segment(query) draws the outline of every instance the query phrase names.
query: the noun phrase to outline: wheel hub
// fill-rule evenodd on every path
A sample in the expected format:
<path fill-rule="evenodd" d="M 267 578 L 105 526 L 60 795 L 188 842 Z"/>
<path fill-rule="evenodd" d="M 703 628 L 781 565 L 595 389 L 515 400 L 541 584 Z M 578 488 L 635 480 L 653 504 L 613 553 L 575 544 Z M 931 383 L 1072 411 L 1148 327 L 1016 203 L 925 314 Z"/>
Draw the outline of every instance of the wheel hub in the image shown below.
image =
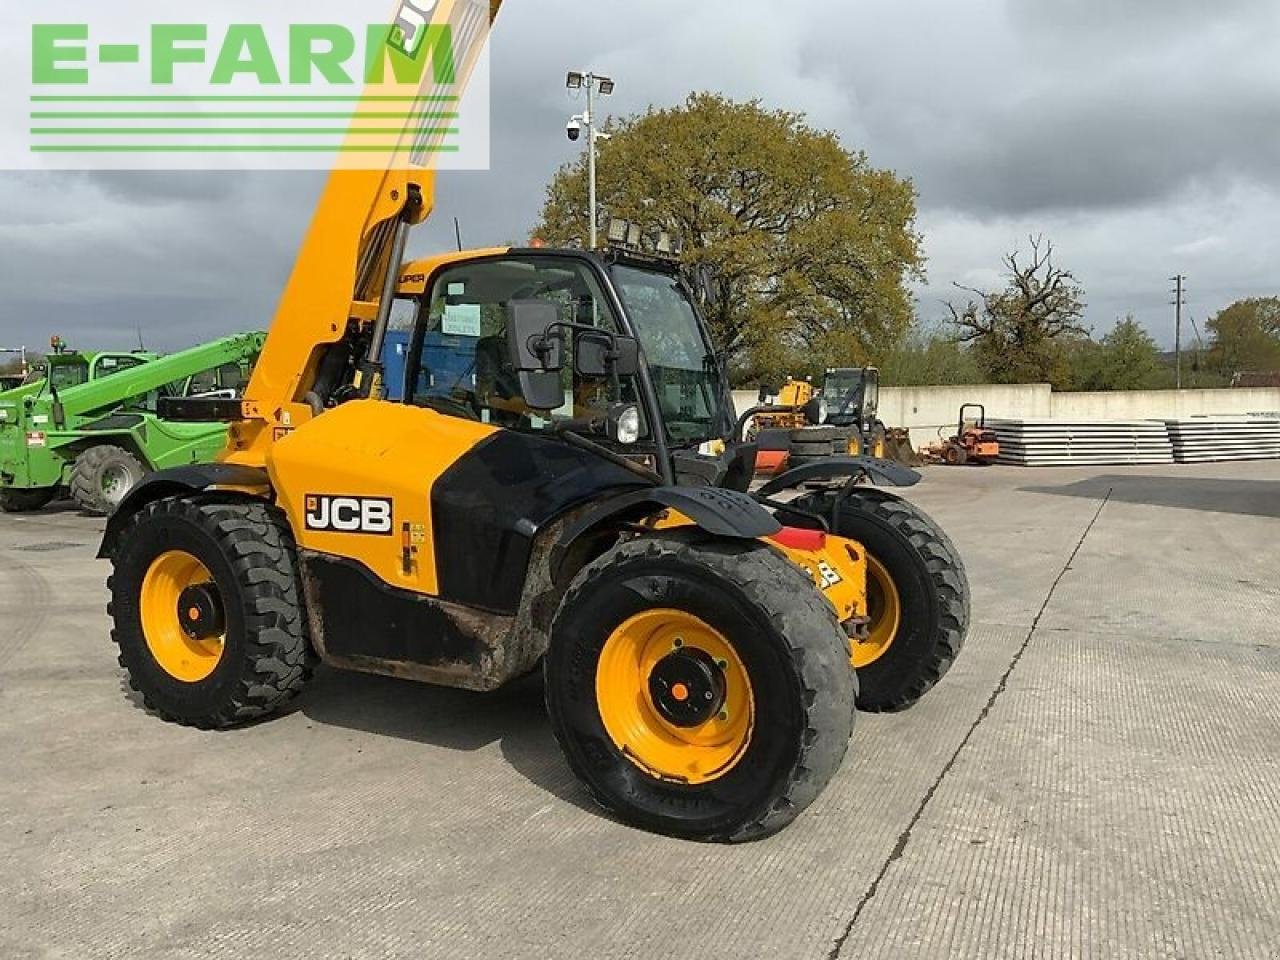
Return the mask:
<path fill-rule="evenodd" d="M 198 641 L 220 636 L 225 632 L 225 618 L 220 595 L 212 583 L 187 586 L 178 597 L 178 619 L 182 630 L 190 639 Z"/>
<path fill-rule="evenodd" d="M 123 469 L 119 467 L 109 467 L 102 473 L 101 486 L 104 495 L 110 502 L 114 503 L 123 498 L 129 487 L 129 478 Z"/>
<path fill-rule="evenodd" d="M 656 608 L 643 611 L 618 625 L 606 640 L 597 665 L 595 691 L 600 719 L 616 747 L 634 764 L 653 777 L 689 784 L 706 783 L 726 775 L 740 761 L 752 740 L 755 712 L 751 678 L 736 648 L 723 634 L 695 615 L 680 609 Z"/>
<path fill-rule="evenodd" d="M 217 668 L 225 649 L 226 635 L 224 608 L 211 571 L 194 555 L 182 550 L 172 550 L 161 554 L 152 561 L 143 579 L 140 595 L 139 612 L 142 630 L 148 648 L 158 667 L 175 680 L 188 683 L 198 683 L 209 678 Z"/>
<path fill-rule="evenodd" d="M 726 694 L 726 681 L 723 672 L 713 658 L 703 650 L 682 648 L 670 653 L 655 665 L 648 679 L 649 693 L 654 706 L 663 719 L 677 727 L 687 729 L 701 726 L 719 713 L 724 706 Z"/>

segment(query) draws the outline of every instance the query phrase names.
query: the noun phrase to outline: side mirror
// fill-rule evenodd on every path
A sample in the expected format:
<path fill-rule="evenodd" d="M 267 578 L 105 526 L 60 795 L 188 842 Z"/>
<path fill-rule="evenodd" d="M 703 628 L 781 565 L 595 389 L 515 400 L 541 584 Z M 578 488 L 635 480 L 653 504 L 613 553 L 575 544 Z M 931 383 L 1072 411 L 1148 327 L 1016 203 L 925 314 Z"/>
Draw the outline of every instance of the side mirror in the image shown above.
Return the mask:
<path fill-rule="evenodd" d="M 827 417 L 827 410 L 825 400 L 820 397 L 816 397 L 804 406 L 804 415 L 807 422 L 812 425 L 822 425 L 825 421 Z"/>
<path fill-rule="evenodd" d="M 512 367 L 517 371 L 523 400 L 531 409 L 544 411 L 557 409 L 564 404 L 564 394 L 561 383 L 560 372 L 564 365 L 563 341 L 559 332 L 554 329 L 559 320 L 559 309 L 551 302 L 535 300 L 518 300 L 508 303 L 507 330 L 509 355 Z"/>
<path fill-rule="evenodd" d="M 555 328 L 559 322 L 559 310 L 555 304 L 542 300 L 512 300 L 507 307 L 507 338 L 512 367 L 519 372 L 559 372 L 564 366 L 563 340 Z"/>
<path fill-rule="evenodd" d="M 621 377 L 635 376 L 639 369 L 639 343 L 633 338 L 614 335 L 604 331 L 596 332 L 583 331 L 577 336 L 575 344 L 575 367 L 579 375 L 589 378 L 601 378 L 614 373 Z"/>

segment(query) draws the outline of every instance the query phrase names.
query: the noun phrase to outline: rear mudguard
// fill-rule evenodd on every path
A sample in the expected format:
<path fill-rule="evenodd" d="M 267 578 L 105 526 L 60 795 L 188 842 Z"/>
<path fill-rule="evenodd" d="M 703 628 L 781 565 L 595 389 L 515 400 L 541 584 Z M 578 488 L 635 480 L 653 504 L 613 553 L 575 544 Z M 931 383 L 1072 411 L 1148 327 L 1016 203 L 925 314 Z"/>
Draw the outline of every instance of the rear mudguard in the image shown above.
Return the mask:
<path fill-rule="evenodd" d="M 864 477 L 873 482 L 895 487 L 909 487 L 918 484 L 922 478 L 920 473 L 893 461 L 864 456 L 860 457 L 832 457 L 791 469 L 778 476 L 757 491 L 757 496 L 768 498 L 783 491 L 797 487 L 805 483 L 839 478 L 854 479 Z"/>
<path fill-rule="evenodd" d="M 122 532 L 133 515 L 151 502 L 169 497 L 216 488 L 255 489 L 270 490 L 270 479 L 265 469 L 231 464 L 199 464 L 174 468 L 151 474 L 130 491 L 109 519 L 98 555 L 101 560 L 110 558 Z"/>
<path fill-rule="evenodd" d="M 616 529 L 620 525 L 639 522 L 665 510 L 675 510 L 713 536 L 751 540 L 772 536 L 781 531 L 782 527 L 773 514 L 748 495 L 731 490 L 701 487 L 662 487 L 637 491 L 610 498 L 588 510 L 565 529 L 556 544 L 551 557 L 553 573 L 558 580 L 564 562 L 575 545 L 589 539 L 602 528 Z"/>

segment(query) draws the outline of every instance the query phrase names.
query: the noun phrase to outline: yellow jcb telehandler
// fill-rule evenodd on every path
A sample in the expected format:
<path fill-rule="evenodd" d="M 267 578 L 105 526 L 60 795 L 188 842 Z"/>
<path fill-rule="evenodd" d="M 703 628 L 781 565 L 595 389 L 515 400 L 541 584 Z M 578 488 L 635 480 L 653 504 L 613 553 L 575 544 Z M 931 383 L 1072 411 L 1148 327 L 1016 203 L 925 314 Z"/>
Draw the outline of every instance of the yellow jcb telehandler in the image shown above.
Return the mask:
<path fill-rule="evenodd" d="M 273 714 L 302 690 L 315 662 L 474 690 L 494 690 L 542 667 L 551 726 L 572 768 L 606 809 L 640 827 L 690 839 L 746 841 L 779 831 L 816 797 L 837 769 L 848 746 L 855 710 L 907 706 L 932 686 L 956 657 L 968 623 L 968 590 L 960 562 L 945 534 L 911 505 L 857 482 L 868 477 L 910 483 L 916 475 L 875 460 L 833 457 L 748 496 L 755 450 L 741 441 L 724 375 L 679 265 L 632 250 L 494 249 L 441 255 L 402 266 L 407 232 L 432 211 L 433 172 L 391 164 L 386 171 L 336 170 L 321 199 L 244 400 L 173 401 L 165 415 L 230 422 L 230 441 L 219 462 L 158 473 L 134 489 L 108 523 L 101 554 L 112 559 L 111 612 L 121 663 L 151 709 L 171 721 L 214 730 Z M 385 390 L 382 347 L 391 329 L 410 334 L 403 383 Z M 821 488 L 787 504 L 774 497 L 812 482 Z M 456 0 L 439 15 L 465 16 L 473 0 Z"/>

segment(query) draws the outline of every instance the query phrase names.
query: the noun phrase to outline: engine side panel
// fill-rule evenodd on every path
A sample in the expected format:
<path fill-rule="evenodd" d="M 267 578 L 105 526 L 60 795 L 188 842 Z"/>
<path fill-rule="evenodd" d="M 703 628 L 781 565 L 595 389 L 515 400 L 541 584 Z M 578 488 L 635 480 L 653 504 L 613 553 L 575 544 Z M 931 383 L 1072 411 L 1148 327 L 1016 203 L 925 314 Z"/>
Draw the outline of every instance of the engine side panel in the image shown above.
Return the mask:
<path fill-rule="evenodd" d="M 286 512 L 301 550 L 355 560 L 388 586 L 434 597 L 440 593 L 431 505 L 432 487 L 463 458 L 498 431 L 494 427 L 404 405 L 374 400 L 350 402 L 307 422 L 272 445 L 267 466 L 281 507 Z"/>
<path fill-rule="evenodd" d="M 572 508 L 607 495 L 649 486 L 632 472 L 583 450 L 549 438 L 502 430 L 455 463 L 437 482 L 432 491 L 435 566 L 439 572 L 439 593 L 444 600 L 490 611 L 513 614 L 519 606 L 535 541 L 548 523 Z"/>

